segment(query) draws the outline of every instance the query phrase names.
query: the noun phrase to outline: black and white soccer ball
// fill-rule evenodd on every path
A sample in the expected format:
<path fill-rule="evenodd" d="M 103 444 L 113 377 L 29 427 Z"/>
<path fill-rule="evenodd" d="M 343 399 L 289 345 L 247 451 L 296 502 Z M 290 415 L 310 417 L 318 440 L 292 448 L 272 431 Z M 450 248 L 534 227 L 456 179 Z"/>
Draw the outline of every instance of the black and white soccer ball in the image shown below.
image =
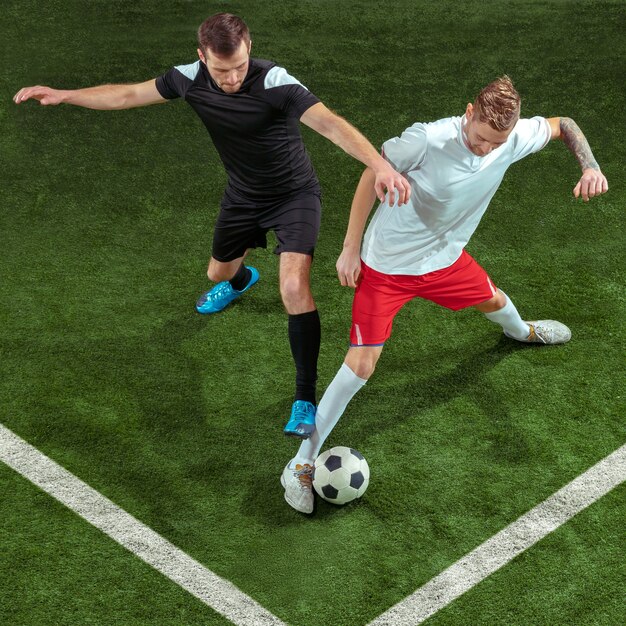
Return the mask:
<path fill-rule="evenodd" d="M 319 496 L 331 503 L 341 505 L 351 501 L 363 495 L 368 487 L 370 475 L 368 463 L 358 451 L 344 446 L 336 446 L 324 452 L 318 456 L 315 462 L 313 480 L 313 487 Z"/>

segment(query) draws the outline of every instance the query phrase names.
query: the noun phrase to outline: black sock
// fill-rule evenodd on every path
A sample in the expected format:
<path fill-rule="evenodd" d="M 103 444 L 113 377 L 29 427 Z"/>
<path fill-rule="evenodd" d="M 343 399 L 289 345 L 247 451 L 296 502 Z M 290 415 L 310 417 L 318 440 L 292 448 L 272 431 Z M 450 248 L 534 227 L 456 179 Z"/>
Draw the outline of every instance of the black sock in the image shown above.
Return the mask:
<path fill-rule="evenodd" d="M 288 330 L 290 345 L 296 368 L 296 387 L 295 400 L 305 400 L 315 404 L 316 398 L 317 364 L 320 346 L 321 335 L 320 320 L 318 310 L 296 315 L 289 315 Z"/>
<path fill-rule="evenodd" d="M 251 275 L 251 271 L 242 263 L 239 268 L 237 272 L 229 281 L 230 284 L 235 290 L 240 291 L 244 289 L 248 283 L 250 279 Z"/>

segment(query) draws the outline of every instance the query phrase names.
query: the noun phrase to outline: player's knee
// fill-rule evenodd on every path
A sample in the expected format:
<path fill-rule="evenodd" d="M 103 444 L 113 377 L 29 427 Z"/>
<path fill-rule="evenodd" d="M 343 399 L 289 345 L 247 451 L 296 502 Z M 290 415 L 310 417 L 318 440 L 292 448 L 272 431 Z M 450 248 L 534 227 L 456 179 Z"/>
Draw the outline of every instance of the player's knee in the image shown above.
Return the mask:
<path fill-rule="evenodd" d="M 350 362 L 347 362 L 348 367 L 353 371 L 356 376 L 366 380 L 370 378 L 374 372 L 376 366 L 377 360 L 369 355 L 364 355 L 356 359 L 350 359 Z"/>
<path fill-rule="evenodd" d="M 503 308 L 507 304 L 507 299 L 505 295 L 502 291 L 498 290 L 498 291 L 492 302 L 493 311 L 497 311 Z"/>
<path fill-rule="evenodd" d="M 355 374 L 360 378 L 367 380 L 373 375 L 375 368 L 375 363 L 366 362 L 364 363 L 360 363 L 356 369 Z"/>
<path fill-rule="evenodd" d="M 309 283 L 302 276 L 295 275 L 282 278 L 280 285 L 280 290 L 282 299 L 286 306 L 292 303 L 301 301 L 307 297 L 310 293 Z"/>
<path fill-rule="evenodd" d="M 505 306 L 507 301 L 504 293 L 498 290 L 497 294 L 491 299 L 480 304 L 474 307 L 483 313 L 490 313 L 495 312 L 501 309 Z"/>

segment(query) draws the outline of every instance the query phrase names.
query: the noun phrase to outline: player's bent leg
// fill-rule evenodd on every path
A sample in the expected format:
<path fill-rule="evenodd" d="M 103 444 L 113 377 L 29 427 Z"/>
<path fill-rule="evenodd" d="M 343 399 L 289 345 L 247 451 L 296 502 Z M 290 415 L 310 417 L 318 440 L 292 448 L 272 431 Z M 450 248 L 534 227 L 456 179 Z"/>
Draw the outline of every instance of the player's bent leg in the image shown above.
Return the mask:
<path fill-rule="evenodd" d="M 218 312 L 222 310 L 258 282 L 260 276 L 258 270 L 252 267 L 243 265 L 243 256 L 232 261 L 226 262 L 221 262 L 211 257 L 207 274 L 210 280 L 219 281 L 211 290 L 201 295 L 196 302 L 196 310 L 202 314 L 209 314 Z"/>
<path fill-rule="evenodd" d="M 284 496 L 288 504 L 297 511 L 308 514 L 313 513 L 314 503 L 314 496 L 312 484 L 313 472 L 313 464 L 305 463 L 303 464 L 290 462 L 284 469 L 281 475 L 281 483 L 285 491 Z"/>
<path fill-rule="evenodd" d="M 311 436 L 315 429 L 317 366 L 321 337 L 320 319 L 310 289 L 310 268 L 312 259 L 310 255 L 292 252 L 285 252 L 280 254 L 280 291 L 284 305 L 289 317 L 288 326 L 289 343 L 296 368 L 296 385 L 295 396 L 288 422 L 284 429 L 284 435 L 306 439 Z"/>
<path fill-rule="evenodd" d="M 501 325 L 506 336 L 522 342 L 550 345 L 565 343 L 571 339 L 571 331 L 567 326 L 557 321 L 553 320 L 523 321 L 516 308 L 506 294 L 499 289 L 497 294 L 491 299 L 474 307 L 483 312 L 488 319 Z M 498 304 L 502 304 L 497 309 Z"/>

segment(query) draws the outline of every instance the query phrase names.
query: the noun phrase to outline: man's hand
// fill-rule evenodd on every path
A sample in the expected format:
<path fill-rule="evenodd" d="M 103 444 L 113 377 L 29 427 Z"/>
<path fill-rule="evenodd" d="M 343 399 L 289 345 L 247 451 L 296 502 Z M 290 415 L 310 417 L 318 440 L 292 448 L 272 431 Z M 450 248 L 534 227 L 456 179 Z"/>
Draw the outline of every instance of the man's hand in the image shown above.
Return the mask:
<path fill-rule="evenodd" d="M 370 168 L 375 174 L 375 186 L 376 194 L 382 203 L 385 198 L 385 188 L 389 193 L 389 204 L 394 204 L 395 198 L 395 190 L 397 190 L 400 204 L 404 204 L 408 200 L 410 193 L 410 187 L 408 182 L 401 174 L 397 173 L 361 133 L 344 119 L 331 111 L 322 103 L 318 102 L 305 111 L 301 116 L 300 121 L 333 142 L 346 152 Z"/>
<path fill-rule="evenodd" d="M 603 175 L 586 138 L 574 120 L 568 117 L 555 117 L 547 119 L 551 132 L 551 139 L 561 139 L 578 161 L 583 173 L 581 179 L 575 187 L 572 194 L 577 198 L 582 195 L 583 201 L 588 202 L 590 198 L 608 192 L 608 183 L 605 176 Z"/>
<path fill-rule="evenodd" d="M 356 248 L 344 248 L 336 264 L 338 277 L 342 286 L 356 287 L 358 282 L 361 271 L 361 266 L 360 253 L 358 247 Z"/>
<path fill-rule="evenodd" d="M 62 98 L 63 92 L 46 86 L 33 86 L 23 88 L 13 97 L 13 101 L 18 104 L 30 99 L 35 99 L 39 101 L 41 105 L 58 105 L 63 101 Z"/>
<path fill-rule="evenodd" d="M 395 203 L 395 191 L 397 188 L 398 194 L 398 204 L 405 204 L 409 200 L 411 189 L 409 182 L 403 175 L 399 173 L 386 161 L 381 156 L 381 168 L 375 171 L 376 178 L 374 187 L 378 198 L 382 203 L 385 199 L 385 189 L 389 195 L 388 201 L 391 206 Z"/>
<path fill-rule="evenodd" d="M 577 198 L 581 196 L 585 202 L 588 202 L 590 198 L 604 193 L 608 191 L 608 183 L 606 178 L 599 169 L 588 168 L 583 171 L 583 175 L 573 191 L 574 196 Z"/>

